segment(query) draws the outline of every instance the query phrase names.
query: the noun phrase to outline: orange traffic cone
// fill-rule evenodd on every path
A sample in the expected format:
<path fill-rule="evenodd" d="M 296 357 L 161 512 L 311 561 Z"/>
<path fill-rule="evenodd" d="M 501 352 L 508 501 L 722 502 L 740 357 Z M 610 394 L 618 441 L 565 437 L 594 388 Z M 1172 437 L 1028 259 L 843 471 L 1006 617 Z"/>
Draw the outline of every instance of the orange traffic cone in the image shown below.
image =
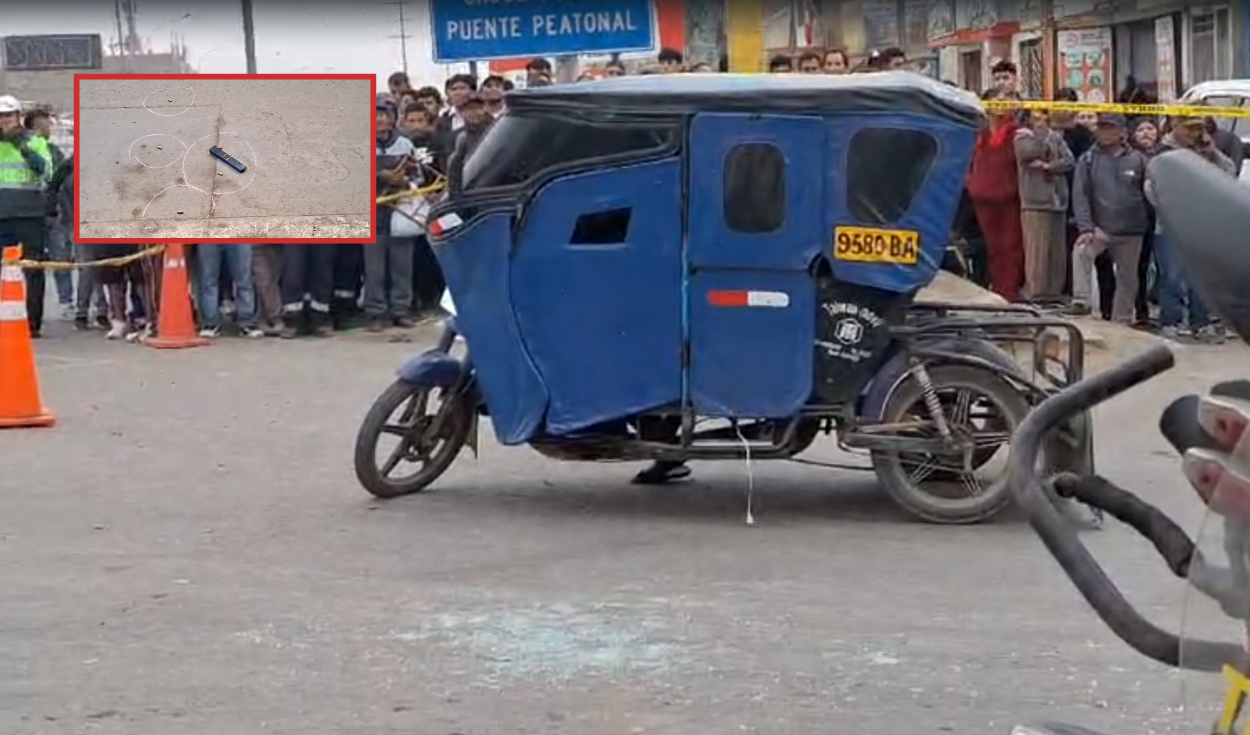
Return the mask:
<path fill-rule="evenodd" d="M 0 262 L 0 428 L 47 427 L 54 425 L 55 417 L 44 409 L 42 405 L 27 314 L 25 284 L 22 269 L 15 264 L 21 257 L 21 246 L 11 246 L 3 248 L 3 256 Z"/>
<path fill-rule="evenodd" d="M 157 336 L 146 340 L 147 345 L 160 349 L 179 349 L 208 345 L 210 341 L 197 336 L 190 298 L 190 288 L 184 243 L 173 243 L 166 246 L 161 284 Z"/>

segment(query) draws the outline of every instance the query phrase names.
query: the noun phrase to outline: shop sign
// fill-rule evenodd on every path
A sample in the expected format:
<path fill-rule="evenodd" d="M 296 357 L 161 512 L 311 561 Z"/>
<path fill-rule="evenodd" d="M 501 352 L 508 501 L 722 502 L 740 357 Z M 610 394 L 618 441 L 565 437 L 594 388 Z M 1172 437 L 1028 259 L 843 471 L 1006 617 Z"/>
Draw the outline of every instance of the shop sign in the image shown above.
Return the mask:
<path fill-rule="evenodd" d="M 1057 54 L 1060 84 L 1076 91 L 1081 102 L 1104 103 L 1112 100 L 1112 31 L 1110 27 L 1060 31 L 1056 35 Z"/>

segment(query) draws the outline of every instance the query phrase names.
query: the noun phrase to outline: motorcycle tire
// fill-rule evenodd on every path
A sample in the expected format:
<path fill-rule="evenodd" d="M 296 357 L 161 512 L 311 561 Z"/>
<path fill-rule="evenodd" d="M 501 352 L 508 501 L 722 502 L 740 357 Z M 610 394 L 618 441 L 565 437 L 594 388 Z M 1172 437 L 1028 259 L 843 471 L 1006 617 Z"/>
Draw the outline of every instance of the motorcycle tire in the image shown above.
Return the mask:
<path fill-rule="evenodd" d="M 388 499 L 418 493 L 426 489 L 450 467 L 464 445 L 473 424 L 473 409 L 465 394 L 449 395 L 453 389 L 419 385 L 397 379 L 375 401 L 366 415 L 357 434 L 354 455 L 354 465 L 357 479 L 368 492 L 377 498 Z M 440 391 L 440 409 L 453 412 L 447 418 L 450 422 L 443 437 L 430 456 L 423 461 L 421 469 L 414 474 L 397 481 L 383 475 L 377 459 L 377 445 L 392 414 L 406 402 L 418 396 L 421 391 Z"/>
<path fill-rule="evenodd" d="M 937 497 L 912 481 L 899 451 L 874 450 L 872 454 L 872 463 L 878 479 L 893 501 L 905 510 L 923 520 L 940 524 L 971 524 L 984 521 L 996 515 L 1012 502 L 1006 470 L 970 502 L 955 502 Z M 1012 435 L 1030 411 L 1028 401 L 1013 384 L 995 373 L 982 368 L 962 365 L 937 365 L 927 367 L 933 386 L 939 393 L 954 388 L 970 389 L 991 402 L 998 408 L 995 424 Z M 887 400 L 882 419 L 886 424 L 907 421 L 917 404 L 923 405 L 923 391 L 914 377 L 909 376 L 897 386 Z M 978 456 L 981 452 L 974 450 L 975 464 L 983 464 L 988 458 Z"/>

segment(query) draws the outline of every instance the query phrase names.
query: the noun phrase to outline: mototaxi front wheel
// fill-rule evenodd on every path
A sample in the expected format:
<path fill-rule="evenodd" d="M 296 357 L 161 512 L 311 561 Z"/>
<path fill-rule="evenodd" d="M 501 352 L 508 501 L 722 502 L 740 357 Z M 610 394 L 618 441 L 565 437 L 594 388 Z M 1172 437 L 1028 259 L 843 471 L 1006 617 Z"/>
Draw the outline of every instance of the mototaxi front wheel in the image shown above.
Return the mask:
<path fill-rule="evenodd" d="M 436 480 L 449 468 L 466 441 L 473 424 L 473 406 L 467 395 L 452 388 L 435 387 L 396 380 L 377 398 L 366 415 L 357 434 L 354 455 L 355 474 L 364 488 L 377 498 L 393 498 L 420 492 Z M 385 438 L 397 438 L 398 444 L 388 451 L 378 452 Z M 395 473 L 403 465 L 416 465 L 415 472 L 397 477 Z"/>
<path fill-rule="evenodd" d="M 1012 501 L 1007 481 L 1006 462 L 1010 439 L 1029 412 L 1029 404 L 1017 387 L 991 370 L 963 365 L 936 365 L 926 369 L 952 436 L 964 448 L 935 453 L 917 451 L 873 450 L 872 460 L 875 473 L 889 495 L 899 506 L 923 520 L 943 524 L 973 524 L 997 515 Z M 894 436 L 931 440 L 941 435 L 927 404 L 923 389 L 913 373 L 908 375 L 888 398 L 881 421 L 915 427 L 894 432 Z M 991 467 L 995 458 L 1002 458 L 998 469 Z"/>

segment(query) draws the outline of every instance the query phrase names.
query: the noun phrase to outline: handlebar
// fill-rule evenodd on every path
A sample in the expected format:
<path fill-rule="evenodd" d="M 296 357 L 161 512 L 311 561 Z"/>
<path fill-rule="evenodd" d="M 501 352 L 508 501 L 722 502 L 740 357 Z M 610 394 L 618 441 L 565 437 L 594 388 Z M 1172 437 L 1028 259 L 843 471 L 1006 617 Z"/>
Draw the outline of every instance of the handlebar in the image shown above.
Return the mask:
<path fill-rule="evenodd" d="M 1136 611 L 1089 552 L 1043 488 L 1037 469 L 1043 441 L 1048 433 L 1095 406 L 1174 367 L 1176 358 L 1166 346 L 1159 345 L 1110 369 L 1071 386 L 1041 403 L 1019 427 L 1009 461 L 1009 482 L 1018 505 L 1027 513 L 1031 526 L 1089 604 L 1109 628 L 1128 645 L 1149 658 L 1173 667 L 1219 672 L 1225 664 L 1236 664 L 1246 657 L 1239 646 L 1221 642 L 1185 639 L 1159 628 Z M 1174 571 L 1187 568 L 1194 557 L 1193 544 L 1162 512 L 1128 492 L 1111 486 L 1118 494 L 1105 487 L 1086 483 L 1087 496 L 1110 514 L 1128 523 L 1154 543 Z M 1078 490 L 1083 486 L 1061 478 L 1056 484 L 1059 492 Z"/>
<path fill-rule="evenodd" d="M 1174 575 L 1182 579 L 1187 576 L 1196 550 L 1195 543 L 1175 522 L 1157 508 L 1101 476 L 1078 477 L 1073 475 L 1061 475 L 1053 481 L 1052 486 L 1060 497 L 1072 498 L 1092 507 L 1096 507 L 1132 528 L 1152 543 L 1163 558 Z"/>

